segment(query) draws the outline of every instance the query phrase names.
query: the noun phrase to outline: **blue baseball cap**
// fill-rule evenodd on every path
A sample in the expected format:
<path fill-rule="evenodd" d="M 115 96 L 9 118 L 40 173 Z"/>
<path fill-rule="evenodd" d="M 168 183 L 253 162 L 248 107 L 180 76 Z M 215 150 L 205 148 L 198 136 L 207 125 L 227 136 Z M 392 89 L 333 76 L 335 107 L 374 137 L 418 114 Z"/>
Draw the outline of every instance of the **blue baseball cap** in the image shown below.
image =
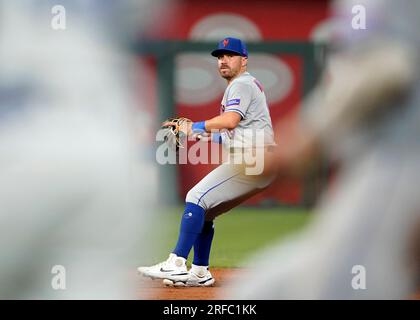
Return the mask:
<path fill-rule="evenodd" d="M 236 38 L 228 37 L 219 42 L 218 45 L 217 49 L 211 52 L 211 55 L 217 57 L 222 54 L 225 53 L 235 53 L 239 55 L 244 57 L 248 57 L 248 54 L 247 49 L 245 43 L 241 40 Z"/>

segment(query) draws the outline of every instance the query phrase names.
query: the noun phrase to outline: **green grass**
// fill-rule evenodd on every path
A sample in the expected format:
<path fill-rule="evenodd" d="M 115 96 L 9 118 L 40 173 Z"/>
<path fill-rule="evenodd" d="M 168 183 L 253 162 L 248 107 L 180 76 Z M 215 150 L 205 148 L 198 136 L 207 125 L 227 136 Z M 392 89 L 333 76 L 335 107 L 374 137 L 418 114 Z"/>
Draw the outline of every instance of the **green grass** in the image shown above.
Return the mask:
<path fill-rule="evenodd" d="M 307 224 L 311 215 L 307 211 L 299 209 L 272 208 L 268 209 L 258 208 L 249 208 L 245 207 L 235 209 L 226 214 L 219 216 L 215 221 L 215 235 L 212 247 L 210 262 L 213 267 L 238 267 L 251 255 L 263 248 L 268 246 L 274 242 L 280 240 L 286 236 L 299 230 Z M 161 232 L 157 241 L 154 236 L 150 237 L 150 241 L 158 244 L 153 255 L 151 263 L 155 263 L 165 259 L 170 251 L 174 248 L 177 238 L 182 208 L 168 210 L 162 215 L 164 222 L 160 220 L 160 226 L 158 227 Z M 189 261 L 194 253 L 191 252 Z"/>

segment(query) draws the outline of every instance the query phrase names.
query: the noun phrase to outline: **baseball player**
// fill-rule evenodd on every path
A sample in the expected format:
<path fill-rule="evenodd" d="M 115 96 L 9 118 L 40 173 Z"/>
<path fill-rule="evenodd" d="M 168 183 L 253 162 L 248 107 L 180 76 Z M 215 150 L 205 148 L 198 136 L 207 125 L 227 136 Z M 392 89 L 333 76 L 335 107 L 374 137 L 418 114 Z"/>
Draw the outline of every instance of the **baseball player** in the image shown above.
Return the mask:
<path fill-rule="evenodd" d="M 233 161 L 226 161 L 205 177 L 189 191 L 186 197 L 185 210 L 182 217 L 178 241 L 175 248 L 166 261 L 150 267 L 139 267 L 138 272 L 147 277 L 164 279 L 164 284 L 170 286 L 212 286 L 215 281 L 209 270 L 209 262 L 210 250 L 214 232 L 214 226 L 213 221 L 215 217 L 231 209 L 268 186 L 272 180 L 272 175 L 248 175 L 244 166 Z M 212 141 L 218 143 L 222 143 L 230 152 L 229 160 L 238 155 L 246 155 L 257 149 L 266 150 L 275 145 L 271 120 L 265 94 L 261 85 L 247 70 L 248 54 L 245 43 L 239 39 L 228 37 L 219 42 L 216 50 L 212 51 L 212 55 L 217 58 L 220 75 L 226 80 L 228 85 L 222 98 L 220 115 L 208 120 L 195 122 L 187 121 L 184 127 L 185 132 L 188 136 L 195 135 L 205 135 L 211 133 Z M 194 258 L 191 269 L 187 270 L 186 261 L 193 246 L 194 248 Z M 255 136 L 263 137 L 255 140 Z"/>

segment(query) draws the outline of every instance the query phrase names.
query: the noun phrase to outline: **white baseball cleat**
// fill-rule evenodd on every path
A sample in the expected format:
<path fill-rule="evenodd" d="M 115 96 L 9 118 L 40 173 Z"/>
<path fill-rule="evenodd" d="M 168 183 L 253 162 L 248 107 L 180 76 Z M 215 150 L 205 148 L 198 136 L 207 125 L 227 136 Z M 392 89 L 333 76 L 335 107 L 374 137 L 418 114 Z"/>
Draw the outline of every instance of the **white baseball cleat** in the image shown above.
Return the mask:
<path fill-rule="evenodd" d="M 153 279 L 159 278 L 160 279 L 168 279 L 174 282 L 185 281 L 189 278 L 189 273 L 187 269 L 186 263 L 186 259 L 182 257 L 178 257 L 175 253 L 171 253 L 166 261 L 157 264 L 153 266 L 147 267 L 138 267 L 137 269 L 138 273 L 144 276 L 149 277 Z"/>
<path fill-rule="evenodd" d="M 193 264 L 189 273 L 187 280 L 183 281 L 174 281 L 170 279 L 164 279 L 163 282 L 164 285 L 170 287 L 207 287 L 211 286 L 215 283 L 215 279 L 212 276 L 207 266 L 197 266 Z"/>

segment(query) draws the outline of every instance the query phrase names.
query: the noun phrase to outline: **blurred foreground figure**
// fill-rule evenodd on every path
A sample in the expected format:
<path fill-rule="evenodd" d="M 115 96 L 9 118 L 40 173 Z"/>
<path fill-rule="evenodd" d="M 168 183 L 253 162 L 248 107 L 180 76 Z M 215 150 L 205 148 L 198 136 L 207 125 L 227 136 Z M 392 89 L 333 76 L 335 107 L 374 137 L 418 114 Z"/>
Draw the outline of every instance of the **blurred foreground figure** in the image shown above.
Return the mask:
<path fill-rule="evenodd" d="M 278 170 L 279 174 L 307 172 L 321 156 L 339 163 L 339 170 L 335 180 L 316 208 L 317 214 L 312 223 L 305 231 L 286 242 L 272 248 L 256 257 L 249 273 L 235 285 L 226 297 L 238 299 L 403 299 L 411 297 L 416 289 L 420 267 L 414 251 L 418 237 L 420 217 L 420 194 L 417 187 L 420 177 L 420 33 L 420 2 L 416 0 L 407 1 L 402 5 L 390 0 L 340 1 L 334 3 L 333 11 L 338 23 L 325 74 L 317 87 L 305 102 L 299 115 L 292 115 L 277 125 L 276 139 L 279 145 L 275 158 L 266 158 L 267 170 Z M 352 30 L 353 4 L 366 7 L 366 30 Z"/>
<path fill-rule="evenodd" d="M 133 94 L 136 83 L 132 72 L 141 68 L 124 48 L 145 24 L 147 15 L 153 16 L 149 1 L 120 1 L 116 3 L 97 1 L 60 1 L 66 11 L 66 30 L 54 30 L 51 26 L 53 1 L 0 1 L 1 28 L 0 33 L 0 104 L 0 299 L 127 299 L 139 297 L 130 271 L 144 254 L 137 244 L 144 243 L 144 232 L 148 227 L 154 210 L 155 170 L 153 162 L 148 160 L 147 148 L 152 142 L 145 141 L 147 115 L 136 105 Z M 143 127 L 139 129 L 135 122 L 141 116 Z"/>

